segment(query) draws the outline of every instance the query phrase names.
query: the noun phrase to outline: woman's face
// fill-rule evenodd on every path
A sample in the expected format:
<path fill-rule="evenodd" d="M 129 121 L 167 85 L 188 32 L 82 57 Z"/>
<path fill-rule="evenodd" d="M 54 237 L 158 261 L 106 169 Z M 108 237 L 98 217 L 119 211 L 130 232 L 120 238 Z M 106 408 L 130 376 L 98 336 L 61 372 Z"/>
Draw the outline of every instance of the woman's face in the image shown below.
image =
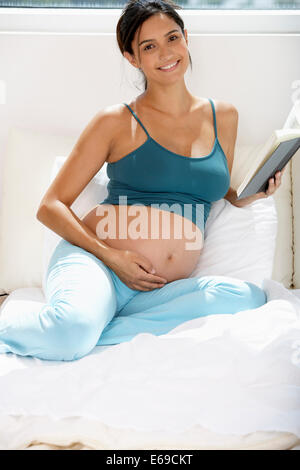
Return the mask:
<path fill-rule="evenodd" d="M 189 65 L 189 57 L 187 43 L 187 31 L 185 28 L 183 37 L 181 29 L 177 23 L 165 14 L 160 13 L 154 15 L 145 21 L 139 30 L 137 30 L 132 43 L 132 47 L 135 55 L 133 56 L 125 51 L 124 55 L 134 67 L 142 69 L 148 81 L 165 82 L 175 81 L 185 73 Z M 158 69 L 160 67 L 172 64 L 178 60 L 178 65 L 172 70 L 164 72 Z"/>

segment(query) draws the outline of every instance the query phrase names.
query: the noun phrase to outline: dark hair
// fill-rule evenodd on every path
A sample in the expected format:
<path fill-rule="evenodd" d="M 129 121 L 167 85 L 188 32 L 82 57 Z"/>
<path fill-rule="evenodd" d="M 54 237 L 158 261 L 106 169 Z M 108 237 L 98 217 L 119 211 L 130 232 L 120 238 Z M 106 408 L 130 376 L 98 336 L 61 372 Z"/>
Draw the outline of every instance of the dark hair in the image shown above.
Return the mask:
<path fill-rule="evenodd" d="M 144 21 L 150 17 L 158 13 L 163 13 L 167 15 L 177 23 L 181 29 L 183 36 L 184 34 L 184 23 L 182 19 L 176 11 L 176 9 L 183 9 L 171 0 L 129 0 L 123 9 L 116 28 L 117 40 L 121 53 L 127 52 L 134 55 L 131 45 L 135 34 L 138 28 L 140 28 Z M 144 79 L 144 83 L 145 91 L 147 88 L 147 80 L 143 72 L 142 72 Z M 192 60 L 189 52 L 189 57 L 191 68 L 192 70 Z"/>

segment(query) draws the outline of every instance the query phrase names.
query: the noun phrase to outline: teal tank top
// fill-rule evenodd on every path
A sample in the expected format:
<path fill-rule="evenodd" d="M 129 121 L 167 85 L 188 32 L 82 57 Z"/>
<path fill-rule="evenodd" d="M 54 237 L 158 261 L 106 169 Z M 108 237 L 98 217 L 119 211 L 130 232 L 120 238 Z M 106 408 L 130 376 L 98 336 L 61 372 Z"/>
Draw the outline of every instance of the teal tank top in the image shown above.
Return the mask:
<path fill-rule="evenodd" d="M 173 152 L 165 148 L 152 138 L 136 114 L 128 105 L 124 103 L 144 130 L 148 139 L 139 147 L 115 162 L 107 162 L 106 172 L 109 179 L 107 186 L 108 195 L 100 204 L 125 205 L 145 205 L 176 213 L 190 220 L 199 227 L 204 236 L 205 225 L 211 208 L 211 203 L 224 197 L 230 186 L 230 175 L 226 157 L 217 137 L 216 116 L 213 101 L 209 98 L 212 107 L 214 123 L 215 139 L 213 148 L 210 154 L 202 157 L 186 157 Z"/>

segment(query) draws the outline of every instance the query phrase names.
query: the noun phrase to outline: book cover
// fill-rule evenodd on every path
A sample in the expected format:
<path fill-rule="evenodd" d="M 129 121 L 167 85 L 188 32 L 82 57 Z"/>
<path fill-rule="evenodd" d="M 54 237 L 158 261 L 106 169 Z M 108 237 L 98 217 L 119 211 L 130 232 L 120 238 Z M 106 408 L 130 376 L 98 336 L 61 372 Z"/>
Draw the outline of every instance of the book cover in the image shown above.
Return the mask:
<path fill-rule="evenodd" d="M 253 158 L 253 163 L 243 180 L 237 189 L 237 200 L 253 195 L 259 192 L 266 191 L 268 187 L 269 178 L 275 177 L 276 172 L 284 168 L 300 147 L 300 100 L 296 100 L 282 128 L 273 132 L 266 142 L 259 147 L 255 149 L 255 155 L 250 155 L 249 158 Z"/>

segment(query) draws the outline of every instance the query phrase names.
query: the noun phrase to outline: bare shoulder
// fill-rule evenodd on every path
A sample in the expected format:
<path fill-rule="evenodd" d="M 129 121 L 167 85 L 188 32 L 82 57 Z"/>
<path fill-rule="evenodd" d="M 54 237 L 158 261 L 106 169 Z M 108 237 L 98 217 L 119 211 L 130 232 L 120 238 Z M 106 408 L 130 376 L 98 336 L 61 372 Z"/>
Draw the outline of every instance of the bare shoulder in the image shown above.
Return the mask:
<path fill-rule="evenodd" d="M 107 153 L 107 160 L 113 148 L 115 140 L 118 136 L 119 131 L 124 123 L 124 110 L 125 106 L 121 104 L 117 103 L 117 104 L 108 105 L 100 109 L 93 117 L 86 128 L 84 132 L 92 131 L 90 132 L 95 132 L 102 144 L 105 139 L 108 152 Z"/>
<path fill-rule="evenodd" d="M 112 141 L 118 127 L 120 107 L 119 105 L 104 107 L 94 114 L 79 136 L 71 152 L 43 197 L 38 210 L 39 215 L 45 207 L 49 207 L 52 202 L 59 200 L 70 207 L 78 196 L 95 175 L 101 168 L 111 153 Z"/>
<path fill-rule="evenodd" d="M 237 129 L 238 125 L 238 119 L 239 117 L 237 108 L 233 104 L 223 101 L 217 100 L 213 100 L 215 105 L 217 125 L 218 134 L 221 139 L 227 137 L 231 140 L 232 137 L 236 136 Z"/>
<path fill-rule="evenodd" d="M 120 123 L 121 115 L 122 117 L 123 106 L 120 104 L 113 104 L 102 108 L 97 112 L 92 121 L 97 125 L 105 127 L 105 131 L 109 133 L 110 136 L 113 136 L 116 129 L 116 125 Z"/>
<path fill-rule="evenodd" d="M 222 134 L 222 130 L 226 131 L 229 126 L 233 127 L 237 126 L 238 118 L 238 111 L 236 107 L 232 104 L 228 102 L 215 99 L 216 98 L 211 98 L 212 102 L 213 102 L 216 114 L 217 128 L 219 135 L 219 130 Z M 206 115 L 209 122 L 211 122 L 211 104 L 208 98 L 202 98 L 198 98 L 200 105 L 200 109 L 202 108 Z"/>
<path fill-rule="evenodd" d="M 103 108 L 99 112 L 105 113 L 106 116 L 111 118 L 111 120 L 115 119 L 116 120 L 120 119 L 124 114 L 124 110 L 126 109 L 125 105 L 122 103 L 116 103 L 107 106 Z"/>
<path fill-rule="evenodd" d="M 104 108 L 100 111 L 100 114 L 104 116 L 107 122 L 108 127 L 110 127 L 112 131 L 112 135 L 115 135 L 118 129 L 118 127 L 124 125 L 124 116 L 125 118 L 128 112 L 126 106 L 122 103 L 117 103 L 108 106 Z"/>
<path fill-rule="evenodd" d="M 224 101 L 218 100 L 213 100 L 215 105 L 216 113 L 218 113 L 221 119 L 224 120 L 233 120 L 233 121 L 238 118 L 238 111 L 236 107 L 232 104 Z"/>
<path fill-rule="evenodd" d="M 106 116 L 108 121 L 115 124 L 116 122 L 120 122 L 120 121 L 126 113 L 126 106 L 122 103 L 118 103 L 107 106 L 98 112 L 101 114 Z"/>
<path fill-rule="evenodd" d="M 222 148 L 224 150 L 228 163 L 229 171 L 231 175 L 233 165 L 235 146 L 237 138 L 238 126 L 238 121 L 239 117 L 237 108 L 233 104 L 223 101 L 218 100 L 214 100 L 216 113 L 218 137 Z"/>

